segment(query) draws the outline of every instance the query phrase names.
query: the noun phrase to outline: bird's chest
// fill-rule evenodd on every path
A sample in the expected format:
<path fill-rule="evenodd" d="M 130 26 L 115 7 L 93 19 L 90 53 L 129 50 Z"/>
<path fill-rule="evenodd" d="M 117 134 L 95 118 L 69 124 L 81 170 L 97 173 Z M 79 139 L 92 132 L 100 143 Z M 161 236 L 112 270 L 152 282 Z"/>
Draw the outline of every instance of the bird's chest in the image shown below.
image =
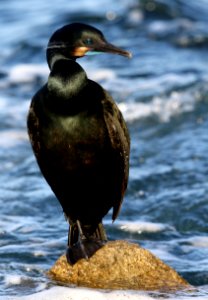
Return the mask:
<path fill-rule="evenodd" d="M 57 117 L 49 123 L 45 131 L 46 138 L 48 146 L 52 147 L 60 143 L 65 143 L 69 146 L 71 146 L 82 143 L 100 143 L 104 142 L 105 137 L 106 133 L 106 129 L 105 124 L 103 118 L 95 115 L 91 115 L 91 116 L 86 113 L 81 113 L 74 116 Z"/>
<path fill-rule="evenodd" d="M 81 113 L 75 116 L 57 117 L 50 121 L 47 127 L 45 127 L 42 133 L 42 138 L 44 145 L 44 152 L 47 152 L 48 157 L 50 156 L 52 160 L 58 160 L 59 164 L 63 159 L 63 163 L 65 164 L 69 163 L 71 168 L 75 163 L 75 165 L 80 164 L 90 165 L 96 163 L 106 150 L 108 146 L 107 131 L 104 120 L 102 118 L 95 115 L 89 115 L 86 113 Z"/>

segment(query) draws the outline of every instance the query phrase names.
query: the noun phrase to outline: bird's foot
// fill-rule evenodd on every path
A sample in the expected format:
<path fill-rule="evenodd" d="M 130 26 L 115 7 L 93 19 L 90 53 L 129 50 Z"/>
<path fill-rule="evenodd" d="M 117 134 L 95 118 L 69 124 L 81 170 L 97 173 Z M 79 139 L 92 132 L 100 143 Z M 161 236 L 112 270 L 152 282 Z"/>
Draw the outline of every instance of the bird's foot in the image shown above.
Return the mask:
<path fill-rule="evenodd" d="M 89 259 L 95 252 L 105 245 L 107 241 L 105 241 L 97 239 L 80 239 L 77 243 L 72 246 L 69 246 L 66 253 L 67 260 L 69 264 L 73 265 L 79 260 L 83 258 L 85 259 Z"/>
<path fill-rule="evenodd" d="M 68 263 L 72 265 L 76 263 L 79 260 L 83 258 L 85 259 L 89 259 L 96 251 L 106 244 L 107 240 L 107 237 L 102 223 L 86 225 L 87 224 L 81 224 L 79 220 L 72 224 L 71 225 L 69 233 L 68 246 L 66 255 Z"/>

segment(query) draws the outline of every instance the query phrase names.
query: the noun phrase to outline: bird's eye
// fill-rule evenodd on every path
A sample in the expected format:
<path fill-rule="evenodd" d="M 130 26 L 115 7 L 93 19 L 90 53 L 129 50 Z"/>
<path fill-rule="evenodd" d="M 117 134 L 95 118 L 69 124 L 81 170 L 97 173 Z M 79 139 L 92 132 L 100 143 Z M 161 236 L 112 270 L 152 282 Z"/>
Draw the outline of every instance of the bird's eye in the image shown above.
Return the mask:
<path fill-rule="evenodd" d="M 88 38 L 84 40 L 84 44 L 88 46 L 92 45 L 93 44 L 93 40 L 90 38 Z"/>

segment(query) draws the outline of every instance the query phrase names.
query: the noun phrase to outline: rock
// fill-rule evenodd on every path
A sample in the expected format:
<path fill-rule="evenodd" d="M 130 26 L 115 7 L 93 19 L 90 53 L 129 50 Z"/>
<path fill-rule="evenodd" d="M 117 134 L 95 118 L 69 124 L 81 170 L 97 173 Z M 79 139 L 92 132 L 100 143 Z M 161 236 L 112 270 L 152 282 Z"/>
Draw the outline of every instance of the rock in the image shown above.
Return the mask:
<path fill-rule="evenodd" d="M 114 242 L 109 242 L 95 253 L 89 260 L 82 259 L 72 266 L 68 264 L 65 255 L 61 256 L 47 274 L 51 277 L 56 280 L 75 285 L 103 289 L 123 289 L 146 290 L 177 290 L 190 287 L 190 285 L 182 278 L 174 270 L 152 254 L 147 250 L 142 248 L 136 244 L 129 243 L 124 241 L 112 241 Z"/>

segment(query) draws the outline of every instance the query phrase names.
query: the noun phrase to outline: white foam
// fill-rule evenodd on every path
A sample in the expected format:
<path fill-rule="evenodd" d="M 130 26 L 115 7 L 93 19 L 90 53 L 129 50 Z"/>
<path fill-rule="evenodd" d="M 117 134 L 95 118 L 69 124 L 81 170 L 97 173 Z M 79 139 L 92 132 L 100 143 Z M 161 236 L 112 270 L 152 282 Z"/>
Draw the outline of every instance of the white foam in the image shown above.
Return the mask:
<path fill-rule="evenodd" d="M 172 116 L 180 114 L 184 112 L 188 112 L 193 110 L 195 102 L 197 101 L 191 91 L 187 92 L 185 91 L 179 92 L 173 91 L 168 98 L 167 96 L 161 97 L 157 96 L 152 98 L 152 100 L 147 103 L 140 103 L 142 102 L 134 103 L 119 103 L 119 107 L 126 119 L 126 120 L 131 122 L 139 119 L 144 118 L 151 116 L 157 116 L 161 122 L 168 122 Z"/>
<path fill-rule="evenodd" d="M 74 287 L 75 288 L 57 286 L 31 295 L 25 296 L 13 296 L 0 298 L 6 300 L 65 300 L 123 300 L 144 300 L 163 299 L 176 300 L 174 299 L 189 300 L 192 298 L 194 292 L 194 299 L 208 299 L 208 297 L 199 293 L 198 296 L 195 291 L 191 292 L 190 288 L 186 295 L 184 290 L 184 293 L 173 295 L 175 294 L 167 294 L 167 295 L 154 292 L 151 293 L 151 297 L 147 292 L 135 291 L 108 291 L 96 290 L 84 288 L 80 288 Z M 206 291 L 201 291 L 205 293 L 206 295 Z"/>
<path fill-rule="evenodd" d="M 193 237 L 192 237 L 188 240 L 191 245 L 195 247 L 204 248 L 208 248 L 208 237 L 206 236 L 195 236 Z"/>
<path fill-rule="evenodd" d="M 158 223 L 154 223 L 150 222 L 140 221 L 124 222 L 120 221 L 117 226 L 122 230 L 125 231 L 133 233 L 138 233 L 140 234 L 144 232 L 151 233 L 155 233 L 163 231 L 170 228 L 170 226 L 164 224 Z M 173 229 L 172 226 L 171 229 Z"/>
<path fill-rule="evenodd" d="M 14 83 L 28 83 L 33 82 L 36 77 L 38 76 L 42 76 L 46 77 L 47 76 L 49 72 L 48 68 L 46 64 L 18 64 L 20 65 L 16 65 L 10 69 L 9 76 L 9 82 Z"/>
<path fill-rule="evenodd" d="M 96 70 L 91 70 L 87 71 L 88 76 L 88 77 L 93 79 L 95 81 L 107 80 L 111 80 L 116 78 L 116 75 L 114 71 L 109 69 L 97 69 L 99 70 L 94 71 Z M 87 68 L 85 69 L 87 70 Z"/>
<path fill-rule="evenodd" d="M 4 282 L 6 286 L 17 285 L 21 284 L 22 280 L 21 276 L 17 275 L 6 275 L 4 279 Z"/>
<path fill-rule="evenodd" d="M 18 299 L 25 300 L 95 300 L 93 299 L 100 300 L 124 300 L 128 299 L 135 300 L 141 299 L 139 300 L 148 300 L 153 299 L 153 298 L 140 292 L 126 291 L 113 291 L 109 292 L 105 291 L 95 290 L 84 288 L 78 288 L 58 287 L 54 287 L 52 288 L 32 295 L 17 297 L 6 297 L 5 300 L 20 300 Z"/>
<path fill-rule="evenodd" d="M 46 251 L 37 250 L 35 251 L 34 251 L 33 255 L 36 257 L 46 257 L 47 253 Z"/>

